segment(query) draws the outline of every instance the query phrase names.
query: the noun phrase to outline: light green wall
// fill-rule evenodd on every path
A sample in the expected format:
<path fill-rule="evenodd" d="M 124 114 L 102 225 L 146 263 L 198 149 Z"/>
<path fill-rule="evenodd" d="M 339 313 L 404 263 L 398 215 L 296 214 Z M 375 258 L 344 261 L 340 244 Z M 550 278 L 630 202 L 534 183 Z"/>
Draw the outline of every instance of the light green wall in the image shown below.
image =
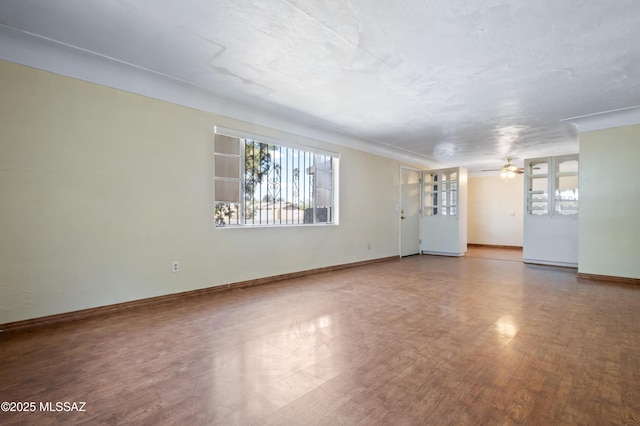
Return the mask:
<path fill-rule="evenodd" d="M 584 133 L 580 134 L 580 168 L 579 259 L 579 272 L 589 274 L 604 275 L 620 277 L 640 278 L 640 181 L 638 174 L 640 163 L 640 125 L 633 125 Z"/>
<path fill-rule="evenodd" d="M 398 255 L 399 239 L 398 219 L 394 207 L 398 202 L 400 162 L 171 104 L 3 61 L 0 63 L 0 324 L 20 320 L 309 269 Z M 245 229 L 215 229 L 213 221 L 212 182 L 213 125 L 234 128 L 300 144 L 328 149 L 340 153 L 340 226 Z M 170 273 L 170 265 L 173 260 L 181 261 L 181 272 Z"/>

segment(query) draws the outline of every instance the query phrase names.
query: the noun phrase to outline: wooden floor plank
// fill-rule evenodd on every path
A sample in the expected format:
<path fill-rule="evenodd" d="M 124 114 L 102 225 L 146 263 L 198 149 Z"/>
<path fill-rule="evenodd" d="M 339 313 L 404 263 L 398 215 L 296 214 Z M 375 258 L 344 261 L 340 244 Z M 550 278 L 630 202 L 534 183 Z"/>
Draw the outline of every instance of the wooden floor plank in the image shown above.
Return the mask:
<path fill-rule="evenodd" d="M 1 424 L 255 424 L 286 425 L 551 424 L 640 424 L 640 288 L 595 281 L 576 281 L 576 270 L 523 264 L 513 249 L 505 259 L 476 247 L 474 256 L 459 258 L 420 256 L 297 278 L 260 286 L 202 295 L 170 304 L 152 305 L 51 327 L 0 335 L 0 401 L 30 402 L 86 402 L 85 412 L 0 412 Z"/>

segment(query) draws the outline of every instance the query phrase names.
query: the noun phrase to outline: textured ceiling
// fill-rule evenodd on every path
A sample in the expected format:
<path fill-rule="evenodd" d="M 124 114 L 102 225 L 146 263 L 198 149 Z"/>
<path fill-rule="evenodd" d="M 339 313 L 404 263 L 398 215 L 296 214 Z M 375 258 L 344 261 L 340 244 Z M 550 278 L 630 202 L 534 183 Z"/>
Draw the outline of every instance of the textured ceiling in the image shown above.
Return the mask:
<path fill-rule="evenodd" d="M 507 157 L 523 158 L 578 152 L 577 131 L 562 119 L 640 106 L 640 0 L 577 1 L 559 0 L 264 0 L 121 0 L 117 1 L 39 0 L 3 0 L 0 4 L 0 25 L 6 30 L 88 52 L 193 85 L 212 96 L 231 99 L 256 110 L 265 109 L 287 119 L 356 136 L 372 144 L 388 145 L 421 158 L 430 158 L 444 164 L 465 166 L 473 171 L 501 166 Z"/>

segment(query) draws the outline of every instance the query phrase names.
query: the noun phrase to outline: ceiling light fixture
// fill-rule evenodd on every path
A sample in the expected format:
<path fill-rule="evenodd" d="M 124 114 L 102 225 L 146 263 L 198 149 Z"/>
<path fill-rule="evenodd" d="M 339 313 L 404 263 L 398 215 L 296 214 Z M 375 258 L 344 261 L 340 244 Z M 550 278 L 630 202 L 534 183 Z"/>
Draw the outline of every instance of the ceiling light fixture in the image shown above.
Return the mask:
<path fill-rule="evenodd" d="M 511 178 L 515 177 L 516 172 L 519 168 L 511 163 L 511 158 L 508 158 L 507 164 L 504 165 L 502 169 L 501 176 L 503 178 L 507 178 L 511 179 Z"/>

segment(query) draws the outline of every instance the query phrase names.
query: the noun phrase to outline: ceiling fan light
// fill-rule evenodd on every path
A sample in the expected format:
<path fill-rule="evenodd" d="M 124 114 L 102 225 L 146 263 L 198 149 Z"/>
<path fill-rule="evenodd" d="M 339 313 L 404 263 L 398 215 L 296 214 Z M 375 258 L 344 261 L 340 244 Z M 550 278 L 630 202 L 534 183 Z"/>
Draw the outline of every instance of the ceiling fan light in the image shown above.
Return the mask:
<path fill-rule="evenodd" d="M 515 175 L 516 174 L 512 171 L 510 169 L 507 173 L 507 177 L 509 178 L 513 178 Z"/>
<path fill-rule="evenodd" d="M 504 170 L 501 173 L 501 178 L 507 178 L 508 174 L 508 172 Z"/>
<path fill-rule="evenodd" d="M 510 164 L 507 167 L 508 171 L 511 172 L 515 172 L 517 170 L 517 166 Z"/>

